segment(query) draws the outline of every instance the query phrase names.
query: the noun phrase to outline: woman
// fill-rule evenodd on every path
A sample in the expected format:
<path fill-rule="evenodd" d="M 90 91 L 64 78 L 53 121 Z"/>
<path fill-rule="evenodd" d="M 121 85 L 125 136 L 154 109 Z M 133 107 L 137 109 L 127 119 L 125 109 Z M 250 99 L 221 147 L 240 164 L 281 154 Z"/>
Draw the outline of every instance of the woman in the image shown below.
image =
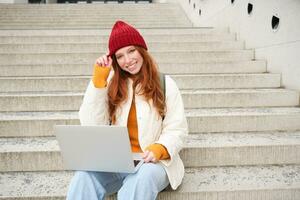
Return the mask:
<path fill-rule="evenodd" d="M 184 167 L 178 153 L 182 147 L 184 138 L 187 133 L 187 124 L 184 112 L 184 108 L 180 93 L 175 83 L 169 76 L 165 76 L 166 90 L 165 96 L 160 86 L 159 74 L 155 63 L 147 51 L 147 47 L 143 38 L 135 28 L 121 21 L 117 21 L 113 27 L 109 40 L 109 54 L 98 58 L 94 66 L 93 78 L 86 91 L 79 113 L 81 125 L 116 125 L 127 126 L 129 134 L 132 152 L 142 152 L 144 163 L 135 174 L 122 173 L 94 172 L 77 171 L 69 187 L 67 199 L 98 200 L 103 199 L 108 195 L 118 192 L 118 200 L 155 200 L 158 193 L 169 185 L 175 190 L 180 184 L 184 174 Z"/>

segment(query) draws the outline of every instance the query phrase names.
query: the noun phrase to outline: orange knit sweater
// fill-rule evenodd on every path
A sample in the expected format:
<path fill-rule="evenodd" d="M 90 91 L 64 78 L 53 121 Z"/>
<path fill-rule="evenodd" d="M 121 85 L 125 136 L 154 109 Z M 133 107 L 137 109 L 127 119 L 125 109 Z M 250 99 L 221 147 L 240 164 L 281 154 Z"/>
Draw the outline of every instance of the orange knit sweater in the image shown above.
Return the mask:
<path fill-rule="evenodd" d="M 138 127 L 136 115 L 136 110 L 135 103 L 134 99 L 133 99 L 129 113 L 127 125 L 131 146 L 132 152 L 142 152 L 142 151 L 139 144 L 138 135 Z M 111 67 L 100 67 L 96 65 L 94 65 L 94 69 L 93 76 L 92 80 L 95 87 L 98 88 L 102 88 L 106 87 L 107 83 L 106 81 L 110 71 Z M 157 160 L 169 159 L 170 157 L 167 150 L 163 145 L 154 143 L 147 147 L 146 149 L 153 152 L 154 155 Z"/>

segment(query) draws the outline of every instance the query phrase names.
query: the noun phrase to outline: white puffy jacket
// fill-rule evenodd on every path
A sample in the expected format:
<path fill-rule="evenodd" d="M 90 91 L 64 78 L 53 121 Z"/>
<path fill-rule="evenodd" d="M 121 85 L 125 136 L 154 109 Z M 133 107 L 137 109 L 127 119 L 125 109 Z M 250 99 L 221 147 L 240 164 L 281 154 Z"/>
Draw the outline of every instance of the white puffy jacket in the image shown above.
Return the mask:
<path fill-rule="evenodd" d="M 145 100 L 143 96 L 135 94 L 136 112 L 138 127 L 138 134 L 140 147 L 144 151 L 146 147 L 154 143 L 158 143 L 164 145 L 168 151 L 171 159 L 158 161 L 163 165 L 166 171 L 172 188 L 175 189 L 181 184 L 184 173 L 184 167 L 181 159 L 179 153 L 183 146 L 184 140 L 188 132 L 187 123 L 184 111 L 184 107 L 179 90 L 173 79 L 166 75 L 165 77 L 166 89 L 166 101 L 167 111 L 163 121 L 156 111 L 152 103 Z M 80 108 L 79 115 L 80 121 L 82 125 L 100 125 L 109 124 L 107 97 L 107 88 L 96 88 L 91 80 L 90 82 L 84 96 L 83 102 Z M 129 78 L 128 83 L 128 97 L 127 101 L 123 103 L 116 113 L 116 125 L 127 126 L 127 120 L 133 96 L 132 82 Z"/>

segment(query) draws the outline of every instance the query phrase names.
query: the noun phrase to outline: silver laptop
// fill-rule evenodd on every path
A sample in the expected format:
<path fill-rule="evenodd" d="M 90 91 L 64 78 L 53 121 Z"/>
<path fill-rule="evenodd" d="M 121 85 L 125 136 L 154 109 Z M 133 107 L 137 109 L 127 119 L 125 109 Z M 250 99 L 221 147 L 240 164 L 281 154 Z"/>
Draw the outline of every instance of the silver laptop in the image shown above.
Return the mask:
<path fill-rule="evenodd" d="M 132 173 L 136 172 L 143 163 L 142 155 L 138 153 L 136 154 L 132 153 L 131 150 L 127 127 L 115 126 L 92 126 L 70 125 L 54 125 L 54 131 L 60 147 L 65 169 L 70 170 L 98 171 L 109 172 L 113 172 Z"/>

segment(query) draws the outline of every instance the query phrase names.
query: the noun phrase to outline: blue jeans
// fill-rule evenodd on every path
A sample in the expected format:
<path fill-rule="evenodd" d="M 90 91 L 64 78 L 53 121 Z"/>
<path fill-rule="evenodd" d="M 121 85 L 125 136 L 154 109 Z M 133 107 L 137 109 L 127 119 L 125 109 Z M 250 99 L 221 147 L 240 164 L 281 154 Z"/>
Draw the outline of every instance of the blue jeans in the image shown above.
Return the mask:
<path fill-rule="evenodd" d="M 169 185 L 169 181 L 166 173 L 164 169 L 160 164 L 148 163 L 144 163 L 135 174 L 123 173 L 97 172 L 77 171 L 71 181 L 68 192 L 67 196 L 67 200 L 104 200 L 104 197 L 117 192 L 118 200 L 156 200 L 157 194 Z"/>

